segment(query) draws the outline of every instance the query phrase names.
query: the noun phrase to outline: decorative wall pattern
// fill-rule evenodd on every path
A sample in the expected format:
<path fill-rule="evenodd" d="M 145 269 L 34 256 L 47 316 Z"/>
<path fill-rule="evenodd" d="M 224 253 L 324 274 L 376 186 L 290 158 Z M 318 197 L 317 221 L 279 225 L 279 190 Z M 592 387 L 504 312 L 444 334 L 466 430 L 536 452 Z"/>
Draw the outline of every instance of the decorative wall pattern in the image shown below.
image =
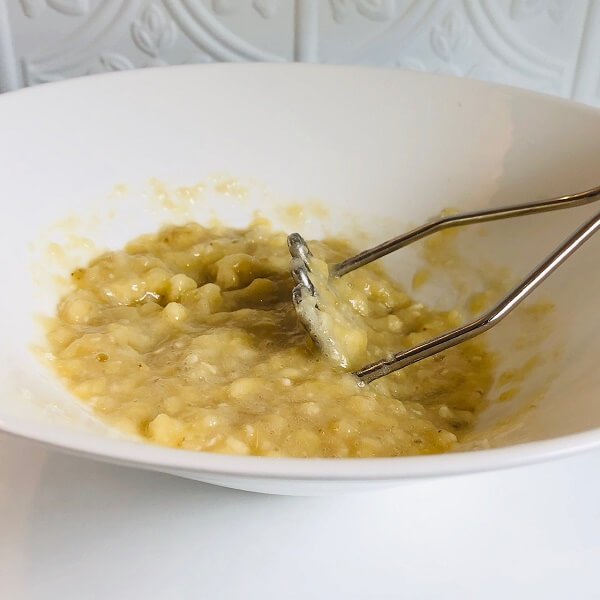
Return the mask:
<path fill-rule="evenodd" d="M 453 74 L 515 85 L 600 105 L 600 0 L 0 0 L 0 91 L 99 72 L 172 64 L 220 61 L 293 61 L 379 65 Z"/>

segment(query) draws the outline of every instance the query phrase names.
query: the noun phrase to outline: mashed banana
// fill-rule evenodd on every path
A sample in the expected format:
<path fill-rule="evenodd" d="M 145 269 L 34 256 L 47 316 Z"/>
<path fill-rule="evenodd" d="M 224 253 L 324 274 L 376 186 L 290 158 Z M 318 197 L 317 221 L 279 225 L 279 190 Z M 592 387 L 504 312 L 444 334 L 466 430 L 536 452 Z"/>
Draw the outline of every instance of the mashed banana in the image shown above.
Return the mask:
<path fill-rule="evenodd" d="M 63 298 L 48 333 L 53 367 L 75 393 L 111 424 L 159 444 L 195 450 L 270 456 L 323 457 L 393 456 L 442 452 L 453 448 L 459 436 L 470 429 L 493 381 L 494 360 L 481 340 L 473 340 L 361 388 L 353 376 L 320 355 L 299 323 L 291 299 L 290 259 L 284 233 L 274 232 L 265 220 L 257 220 L 246 231 L 219 226 L 208 228 L 195 224 L 169 227 L 133 241 L 122 251 L 106 253 L 72 274 L 73 290 Z M 391 352 L 407 348 L 461 324 L 457 311 L 437 312 L 415 302 L 376 265 L 369 265 L 345 276 L 346 295 L 362 325 L 367 342 L 354 359 L 364 365 Z M 313 253 L 328 262 L 336 262 L 354 252 L 341 241 L 310 242 Z"/>
<path fill-rule="evenodd" d="M 321 352 L 327 357 L 345 369 L 355 370 L 363 366 L 369 341 L 369 325 L 365 318 L 364 311 L 355 308 L 356 293 L 350 278 L 331 278 L 328 265 L 324 260 L 313 257 L 309 259 L 310 280 L 316 291 L 314 295 L 303 285 L 299 287 L 299 298 L 295 300 L 297 304 L 297 313 Z"/>

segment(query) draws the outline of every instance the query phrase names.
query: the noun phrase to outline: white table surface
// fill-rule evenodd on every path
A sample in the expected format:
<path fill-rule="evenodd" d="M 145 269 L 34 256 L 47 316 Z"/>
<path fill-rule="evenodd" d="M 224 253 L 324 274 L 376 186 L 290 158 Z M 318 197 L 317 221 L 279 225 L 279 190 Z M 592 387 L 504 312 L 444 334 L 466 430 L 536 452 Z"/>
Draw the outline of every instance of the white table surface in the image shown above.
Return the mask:
<path fill-rule="evenodd" d="M 274 497 L 228 490 L 168 476 L 106 465 L 49 451 L 28 442 L 0 435 L 0 598 L 4 600 L 157 598 L 232 599 L 360 598 L 563 599 L 600 598 L 600 451 L 541 465 L 497 473 L 460 477 L 387 490 L 339 497 L 311 498 Z"/>

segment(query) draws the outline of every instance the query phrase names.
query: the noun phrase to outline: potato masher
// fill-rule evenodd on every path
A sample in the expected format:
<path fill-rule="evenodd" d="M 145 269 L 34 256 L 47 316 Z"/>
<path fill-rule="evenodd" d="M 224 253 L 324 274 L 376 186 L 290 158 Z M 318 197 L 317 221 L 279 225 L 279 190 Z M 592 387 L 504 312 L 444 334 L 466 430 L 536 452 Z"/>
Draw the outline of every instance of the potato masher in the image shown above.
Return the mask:
<path fill-rule="evenodd" d="M 464 325 L 410 349 L 394 354 L 354 371 L 359 380 L 365 384 L 436 354 L 485 332 L 502 320 L 560 265 L 600 228 L 600 212 L 580 227 L 489 311 L 472 321 Z M 354 270 L 434 233 L 454 227 L 558 210 L 589 204 L 600 199 L 600 186 L 585 191 L 533 203 L 465 213 L 438 218 L 329 267 L 330 277 L 341 277 Z M 319 290 L 311 277 L 311 260 L 313 256 L 304 238 L 298 232 L 288 235 L 288 245 L 291 256 L 291 271 L 296 284 L 293 291 L 293 302 L 301 321 L 317 345 L 322 344 L 314 323 L 308 322 L 301 308 L 302 303 L 312 298 L 319 310 Z"/>

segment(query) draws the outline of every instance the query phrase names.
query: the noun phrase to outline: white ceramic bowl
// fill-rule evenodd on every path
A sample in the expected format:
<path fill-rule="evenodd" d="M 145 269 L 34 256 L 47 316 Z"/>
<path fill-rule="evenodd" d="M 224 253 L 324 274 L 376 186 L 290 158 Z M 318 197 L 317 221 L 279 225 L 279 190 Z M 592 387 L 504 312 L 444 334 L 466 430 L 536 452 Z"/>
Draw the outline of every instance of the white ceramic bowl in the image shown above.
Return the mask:
<path fill-rule="evenodd" d="M 93 419 L 40 362 L 30 348 L 41 334 L 33 316 L 51 312 L 61 289 L 51 277 L 93 253 L 73 232 L 93 241 L 94 247 L 113 247 L 166 221 L 210 218 L 213 212 L 231 223 L 243 223 L 257 205 L 283 227 L 291 227 L 276 205 L 317 200 L 328 204 L 330 216 L 321 220 L 308 210 L 301 231 L 309 236 L 351 227 L 355 216 L 373 239 L 382 239 L 447 207 L 469 208 L 528 201 L 591 187 L 600 183 L 600 111 L 544 96 L 470 81 L 398 71 L 290 65 L 224 65 L 172 68 L 101 76 L 38 87 L 0 97 L 0 172 L 2 209 L 0 323 L 0 429 L 91 458 L 170 473 L 225 486 L 272 493 L 308 494 L 367 488 L 415 480 L 522 465 L 600 446 L 600 340 L 598 255 L 600 239 L 590 241 L 534 295 L 532 303 L 551 296 L 556 306 L 551 319 L 536 326 L 521 308 L 490 335 L 490 344 L 502 349 L 504 369 L 536 356 L 540 359 L 518 386 L 514 400 L 490 406 L 481 421 L 480 429 L 513 415 L 504 428 L 490 437 L 493 449 L 423 457 L 376 459 L 282 459 L 226 456 L 168 449 L 123 438 Z M 487 235 L 464 236 L 474 265 L 510 264 L 515 275 L 522 275 L 591 212 L 586 208 L 487 226 Z M 174 187 L 204 181 L 209 183 L 202 200 L 192 205 L 174 195 L 176 207 L 167 211 L 159 187 L 142 195 L 152 177 Z M 210 190 L 216 172 L 231 174 L 249 191 L 245 200 Z M 419 258 L 413 250 L 396 255 L 390 263 L 400 278 L 409 278 Z M 66 255 L 48 254 L 49 240 L 66 242 Z M 518 349 L 517 339 L 538 334 L 538 344 Z M 444 296 L 430 289 L 430 301 L 444 301 Z M 438 289 L 451 292 L 441 276 Z M 534 399 L 537 408 L 523 410 Z"/>

